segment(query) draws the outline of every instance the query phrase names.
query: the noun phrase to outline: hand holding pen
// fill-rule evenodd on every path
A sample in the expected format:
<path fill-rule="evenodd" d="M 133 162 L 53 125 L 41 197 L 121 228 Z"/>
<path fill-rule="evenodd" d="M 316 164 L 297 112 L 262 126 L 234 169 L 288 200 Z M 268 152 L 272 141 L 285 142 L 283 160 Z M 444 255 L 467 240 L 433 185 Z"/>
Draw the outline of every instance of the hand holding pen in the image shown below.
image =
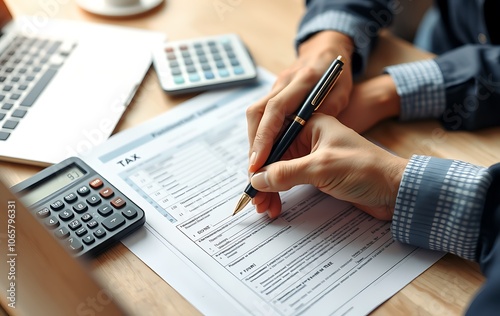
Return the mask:
<path fill-rule="evenodd" d="M 312 90 L 309 95 L 297 111 L 293 120 L 282 135 L 274 145 L 269 156 L 264 165 L 268 165 L 281 159 L 283 155 L 297 136 L 300 131 L 310 117 L 320 106 L 332 88 L 342 71 L 344 63 L 341 56 L 338 56 L 332 63 L 316 85 Z M 254 189 L 251 184 L 248 184 L 233 213 L 235 215 L 244 208 L 257 193 L 257 190 Z"/>

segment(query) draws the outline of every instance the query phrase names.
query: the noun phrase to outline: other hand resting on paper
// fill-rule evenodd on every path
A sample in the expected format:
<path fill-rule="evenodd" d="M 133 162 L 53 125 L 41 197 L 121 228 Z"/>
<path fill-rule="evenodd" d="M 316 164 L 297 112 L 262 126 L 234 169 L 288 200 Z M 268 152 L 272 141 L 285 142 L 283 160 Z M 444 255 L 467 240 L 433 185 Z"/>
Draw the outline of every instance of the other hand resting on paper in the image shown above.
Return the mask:
<path fill-rule="evenodd" d="M 310 184 L 333 197 L 350 202 L 371 215 L 379 219 L 390 220 L 392 217 L 399 185 L 408 160 L 394 155 L 368 141 L 353 130 L 346 127 L 335 118 L 326 114 L 315 113 L 292 144 L 281 161 L 271 164 L 261 169 L 252 177 L 251 182 L 254 188 L 260 191 L 253 200 L 257 212 L 262 213 L 267 211 L 270 217 L 275 218 L 281 213 L 281 201 L 278 192 L 287 190 L 298 184 Z"/>

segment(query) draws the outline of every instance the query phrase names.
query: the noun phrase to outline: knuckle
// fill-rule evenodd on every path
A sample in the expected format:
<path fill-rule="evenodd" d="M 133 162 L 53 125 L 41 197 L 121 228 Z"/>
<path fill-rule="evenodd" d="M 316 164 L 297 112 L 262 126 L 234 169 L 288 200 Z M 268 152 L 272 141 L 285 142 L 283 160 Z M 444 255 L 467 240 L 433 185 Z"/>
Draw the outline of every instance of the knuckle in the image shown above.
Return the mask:
<path fill-rule="evenodd" d="M 289 179 L 289 173 L 288 168 L 281 167 L 279 168 L 273 168 L 272 177 L 268 177 L 269 184 L 274 187 L 277 187 L 283 189 L 283 188 L 288 190 L 287 179 Z"/>
<path fill-rule="evenodd" d="M 304 67 L 299 70 L 298 69 L 297 76 L 298 78 L 304 81 L 309 82 L 317 81 L 319 78 L 321 74 L 318 70 L 313 67 L 309 66 L 304 66 Z"/>
<path fill-rule="evenodd" d="M 265 126 L 261 126 L 255 137 L 254 143 L 259 143 L 264 144 L 271 143 L 275 136 L 274 130 L 269 127 Z"/>
<path fill-rule="evenodd" d="M 254 104 L 247 107 L 246 112 L 246 117 L 251 118 L 255 117 L 260 116 L 262 115 L 263 111 L 262 107 L 257 104 Z"/>
<path fill-rule="evenodd" d="M 283 103 L 281 102 L 281 98 L 277 96 L 273 96 L 275 97 L 270 98 L 267 103 L 267 110 L 268 108 L 271 114 L 276 111 L 276 109 L 280 107 Z"/>

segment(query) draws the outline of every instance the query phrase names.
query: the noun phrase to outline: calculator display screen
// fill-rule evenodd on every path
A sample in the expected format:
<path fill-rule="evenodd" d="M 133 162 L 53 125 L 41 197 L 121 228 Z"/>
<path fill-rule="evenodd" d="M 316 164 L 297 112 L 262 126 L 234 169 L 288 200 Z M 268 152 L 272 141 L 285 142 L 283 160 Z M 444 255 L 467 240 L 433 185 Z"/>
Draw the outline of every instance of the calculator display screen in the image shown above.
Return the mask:
<path fill-rule="evenodd" d="M 19 192 L 21 200 L 27 205 L 31 205 L 44 198 L 50 195 L 60 189 L 78 180 L 87 173 L 75 165 L 71 165 L 58 171 L 54 174 L 44 179 L 24 190 Z"/>

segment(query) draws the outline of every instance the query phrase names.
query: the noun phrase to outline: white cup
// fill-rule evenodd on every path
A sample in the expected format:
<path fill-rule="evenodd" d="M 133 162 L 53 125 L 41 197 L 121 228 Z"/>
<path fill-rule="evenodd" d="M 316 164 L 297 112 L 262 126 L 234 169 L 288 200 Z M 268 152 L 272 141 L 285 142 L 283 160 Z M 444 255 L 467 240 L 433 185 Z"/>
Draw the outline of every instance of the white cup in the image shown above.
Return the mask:
<path fill-rule="evenodd" d="M 104 0 L 108 5 L 116 7 L 124 7 L 136 5 L 140 3 L 140 0 Z"/>

